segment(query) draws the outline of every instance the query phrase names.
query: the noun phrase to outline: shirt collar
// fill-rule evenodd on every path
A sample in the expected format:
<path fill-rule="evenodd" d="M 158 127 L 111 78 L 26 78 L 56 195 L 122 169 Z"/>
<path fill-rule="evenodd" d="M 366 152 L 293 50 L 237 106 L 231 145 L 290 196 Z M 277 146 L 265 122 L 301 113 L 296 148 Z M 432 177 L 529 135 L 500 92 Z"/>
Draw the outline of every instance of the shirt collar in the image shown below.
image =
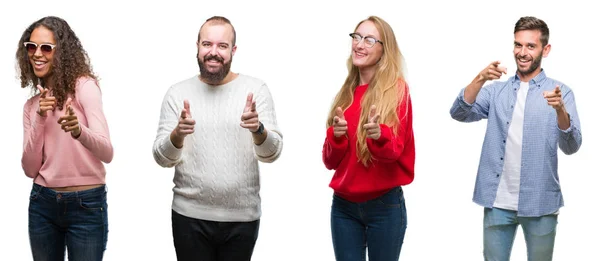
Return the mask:
<path fill-rule="evenodd" d="M 541 86 L 543 81 L 547 78 L 545 73 L 543 69 L 542 69 L 538 75 L 537 75 L 529 81 L 530 86 L 534 85 L 538 87 L 539 89 Z M 520 82 L 520 79 L 517 73 L 516 75 L 516 72 L 512 79 L 513 83 L 518 82 Z"/>

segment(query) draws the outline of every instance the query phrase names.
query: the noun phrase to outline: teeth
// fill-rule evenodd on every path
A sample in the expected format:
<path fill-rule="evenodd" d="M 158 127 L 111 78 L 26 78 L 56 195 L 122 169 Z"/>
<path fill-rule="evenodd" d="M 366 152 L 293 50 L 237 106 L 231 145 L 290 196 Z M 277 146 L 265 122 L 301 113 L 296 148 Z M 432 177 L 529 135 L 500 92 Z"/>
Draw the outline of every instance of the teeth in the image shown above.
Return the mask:
<path fill-rule="evenodd" d="M 36 66 L 37 65 L 41 65 L 45 64 L 45 62 L 37 61 L 35 61 Z"/>

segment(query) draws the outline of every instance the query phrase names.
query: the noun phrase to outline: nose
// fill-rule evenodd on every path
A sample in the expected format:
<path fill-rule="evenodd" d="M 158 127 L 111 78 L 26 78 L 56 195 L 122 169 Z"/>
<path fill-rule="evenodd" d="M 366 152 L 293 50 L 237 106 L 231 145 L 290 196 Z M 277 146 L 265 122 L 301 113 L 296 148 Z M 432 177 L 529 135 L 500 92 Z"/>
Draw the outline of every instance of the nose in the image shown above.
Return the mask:
<path fill-rule="evenodd" d="M 518 53 L 520 56 L 524 56 L 526 53 L 525 52 L 525 48 L 526 47 L 522 46 L 519 51 Z"/>
<path fill-rule="evenodd" d="M 357 48 L 363 49 L 365 47 L 364 38 L 361 38 L 363 39 L 359 40 L 357 44 L 356 43 Z"/>
<path fill-rule="evenodd" d="M 217 45 L 212 45 L 214 46 L 211 46 L 209 53 L 212 55 L 216 55 L 217 53 Z"/>
<path fill-rule="evenodd" d="M 40 46 L 38 46 L 35 51 L 34 54 L 35 57 L 42 57 L 43 55 L 42 51 L 41 50 Z"/>

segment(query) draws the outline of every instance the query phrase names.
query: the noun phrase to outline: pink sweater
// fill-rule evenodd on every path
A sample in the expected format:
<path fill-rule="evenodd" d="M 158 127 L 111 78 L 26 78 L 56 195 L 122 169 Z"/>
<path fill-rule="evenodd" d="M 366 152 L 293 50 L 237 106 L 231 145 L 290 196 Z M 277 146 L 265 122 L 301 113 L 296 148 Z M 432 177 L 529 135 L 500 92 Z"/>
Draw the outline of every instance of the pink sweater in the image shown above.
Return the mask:
<path fill-rule="evenodd" d="M 46 117 L 40 116 L 37 112 L 39 108 L 39 95 L 32 97 L 25 103 L 23 117 L 24 131 L 22 165 L 24 171 L 27 176 L 33 178 L 35 183 L 48 187 L 59 187 L 101 184 L 105 184 L 105 176 L 106 172 L 102 162 L 109 163 L 113 157 L 113 148 L 111 144 L 108 127 L 102 108 L 102 100 L 100 88 L 95 80 L 87 77 L 81 77 L 76 84 L 76 96 L 71 103 L 81 128 L 81 134 L 77 139 L 73 138 L 70 133 L 65 133 L 57 122 L 60 116 L 65 115 L 65 108 L 61 111 L 57 108 L 53 111 L 48 111 Z"/>

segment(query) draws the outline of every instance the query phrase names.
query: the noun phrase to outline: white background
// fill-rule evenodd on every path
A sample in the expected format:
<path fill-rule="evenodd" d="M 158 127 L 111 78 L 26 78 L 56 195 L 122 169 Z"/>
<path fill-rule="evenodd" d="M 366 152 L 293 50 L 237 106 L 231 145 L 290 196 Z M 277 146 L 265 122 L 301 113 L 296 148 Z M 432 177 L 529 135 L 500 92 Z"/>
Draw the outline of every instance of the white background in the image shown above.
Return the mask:
<path fill-rule="evenodd" d="M 284 135 L 284 149 L 281 158 L 273 164 L 261 164 L 263 211 L 259 237 L 252 260 L 334 260 L 329 225 L 332 190 L 327 186 L 334 172 L 326 170 L 320 159 L 326 119 L 331 101 L 346 77 L 345 62 L 350 50 L 350 33 L 359 21 L 370 15 L 378 15 L 391 24 L 406 60 L 414 108 L 414 127 L 417 154 L 415 182 L 405 187 L 408 227 L 400 260 L 482 260 L 482 209 L 471 201 L 477 166 L 486 122 L 467 124 L 450 119 L 449 109 L 459 91 L 493 60 L 501 60 L 513 73 L 516 68 L 512 54 L 513 26 L 520 16 L 533 15 L 545 20 L 550 26 L 552 50 L 542 64 L 548 76 L 564 82 L 574 90 L 583 131 L 583 145 L 578 153 L 569 157 L 559 152 L 559 171 L 566 205 L 560 212 L 554 260 L 597 260 L 598 238 L 598 169 L 591 161 L 596 160 L 599 129 L 596 106 L 599 96 L 596 64 L 600 59 L 596 45 L 600 40 L 596 32 L 600 21 L 589 1 L 459 1 L 346 1 L 334 4 L 329 1 L 265 2 L 251 1 L 164 1 L 160 3 L 122 1 L 118 4 L 105 1 L 30 1 L 2 1 L 0 9 L 0 84 L 3 96 L 2 148 L 0 178 L 0 260 L 31 260 L 28 238 L 27 217 L 28 197 L 32 181 L 24 175 L 20 163 L 22 148 L 22 107 L 31 92 L 19 88 L 15 70 L 15 53 L 20 35 L 29 24 L 46 15 L 60 16 L 68 21 L 89 53 L 95 72 L 100 76 L 105 110 L 115 151 L 114 161 L 106 166 L 109 191 L 109 238 L 104 260 L 175 260 L 171 231 L 172 169 L 163 169 L 154 162 L 151 151 L 156 132 L 162 98 L 170 85 L 198 73 L 195 42 L 200 25 L 211 15 L 228 16 L 237 30 L 238 40 L 232 70 L 260 78 L 267 82 L 273 95 L 279 123 Z M 513 250 L 513 260 L 526 260 L 525 242 L 519 229 Z"/>

